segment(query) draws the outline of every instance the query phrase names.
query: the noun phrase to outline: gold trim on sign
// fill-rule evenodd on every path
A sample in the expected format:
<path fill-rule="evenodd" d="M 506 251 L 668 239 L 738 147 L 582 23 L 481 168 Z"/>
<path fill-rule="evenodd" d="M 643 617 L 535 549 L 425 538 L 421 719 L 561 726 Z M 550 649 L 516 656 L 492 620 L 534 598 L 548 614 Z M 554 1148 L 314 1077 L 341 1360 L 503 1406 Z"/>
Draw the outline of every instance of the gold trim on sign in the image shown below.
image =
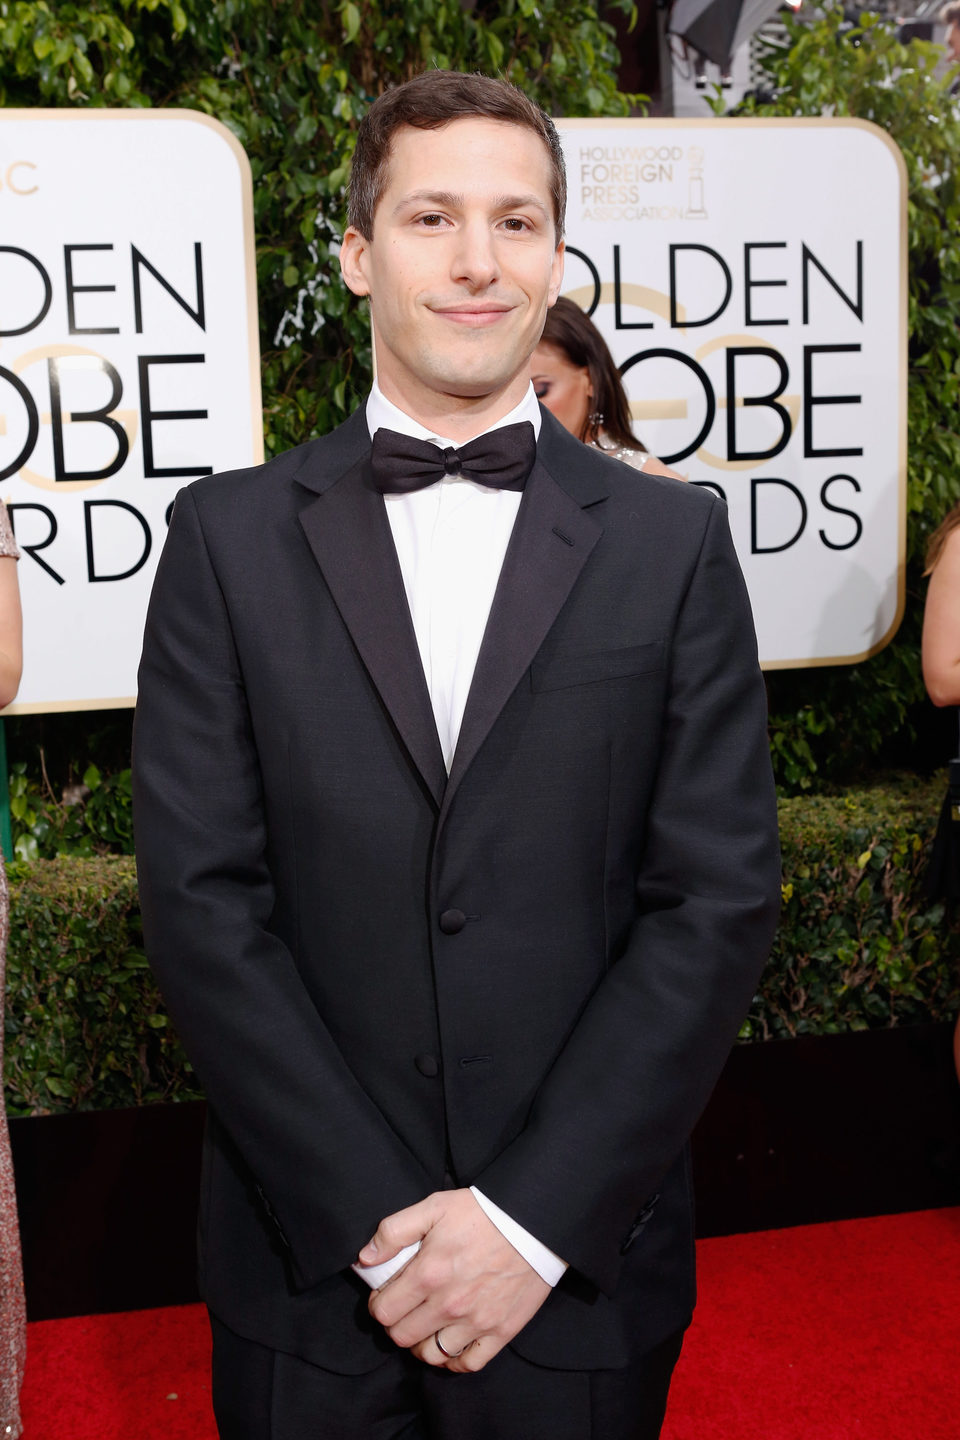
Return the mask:
<path fill-rule="evenodd" d="M 252 173 L 249 159 L 240 141 L 226 125 L 205 113 L 188 108 L 107 108 L 70 110 L 42 107 L 5 109 L 0 114 L 1 120 L 46 121 L 99 124 L 120 120 L 125 122 L 174 121 L 200 124 L 214 131 L 230 150 L 239 170 L 247 318 L 248 379 L 251 414 L 251 451 L 254 465 L 264 461 L 263 412 L 256 275 L 256 260 Z M 50 713 L 134 707 L 136 700 L 134 696 L 69 701 L 13 703 L 3 711 L 4 715 Z M 86 488 L 86 482 L 68 482 L 71 488 Z M 57 489 L 67 489 L 62 481 Z M 39 478 L 27 483 L 42 483 Z"/>
<path fill-rule="evenodd" d="M 136 704 L 136 696 L 130 697 L 68 701 L 35 702 L 21 703 L 14 702 L 0 712 L 4 716 L 23 714 L 56 713 L 71 711 L 89 711 L 101 709 L 134 708 Z"/>
<path fill-rule="evenodd" d="M 834 665 L 859 663 L 874 656 L 889 644 L 902 623 L 906 602 L 907 411 L 908 238 L 907 215 L 907 169 L 902 153 L 890 136 L 874 122 L 854 117 L 811 116 L 807 117 L 648 118 L 640 117 L 594 118 L 558 117 L 555 123 L 562 136 L 565 131 L 630 128 L 685 130 L 748 128 L 852 128 L 864 130 L 880 140 L 893 158 L 899 181 L 900 203 L 899 354 L 898 528 L 897 605 L 891 626 L 876 644 L 864 651 L 852 655 L 768 661 L 762 663 L 763 670 L 818 668 Z M 592 295 L 593 289 L 588 286 L 585 293 Z"/>

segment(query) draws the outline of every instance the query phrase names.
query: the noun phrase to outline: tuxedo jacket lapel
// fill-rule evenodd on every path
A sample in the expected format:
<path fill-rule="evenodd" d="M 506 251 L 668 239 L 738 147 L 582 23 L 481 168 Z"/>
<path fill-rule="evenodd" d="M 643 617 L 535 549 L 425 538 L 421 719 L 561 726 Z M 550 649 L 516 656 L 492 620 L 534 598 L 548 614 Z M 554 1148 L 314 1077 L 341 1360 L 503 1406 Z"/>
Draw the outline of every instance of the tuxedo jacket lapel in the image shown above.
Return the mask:
<path fill-rule="evenodd" d="M 599 520 L 586 508 L 605 498 L 605 489 L 596 474 L 576 476 L 576 497 L 554 479 L 548 466 L 555 457 L 575 466 L 593 458 L 581 443 L 564 434 L 560 440 L 551 417 L 545 416 L 546 444 L 542 444 L 528 482 L 498 584 L 470 690 L 441 813 L 441 824 L 462 778 L 555 621 L 603 530 Z"/>
<path fill-rule="evenodd" d="M 446 783 L 445 765 L 393 540 L 381 495 L 373 486 L 369 466 L 369 439 L 362 410 L 328 441 L 326 454 L 322 444 L 296 477 L 299 483 L 319 493 L 300 513 L 300 523 L 352 640 L 410 756 L 439 808 Z"/>
<path fill-rule="evenodd" d="M 370 443 L 363 410 L 310 451 L 295 479 L 317 495 L 299 514 L 302 527 L 361 658 L 410 755 L 444 818 L 464 775 L 559 614 L 603 529 L 590 509 L 605 498 L 604 461 L 566 433 L 545 411 L 537 458 L 526 487 L 489 616 L 448 780 L 397 555 L 381 495 L 373 486 L 369 464 Z"/>

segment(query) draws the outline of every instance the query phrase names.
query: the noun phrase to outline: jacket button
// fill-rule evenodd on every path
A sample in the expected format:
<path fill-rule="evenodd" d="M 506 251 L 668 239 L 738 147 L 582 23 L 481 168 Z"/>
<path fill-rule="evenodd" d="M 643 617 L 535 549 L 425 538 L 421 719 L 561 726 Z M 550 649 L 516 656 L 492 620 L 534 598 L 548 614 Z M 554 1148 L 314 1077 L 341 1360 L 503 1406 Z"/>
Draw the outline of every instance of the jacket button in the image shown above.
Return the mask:
<path fill-rule="evenodd" d="M 453 935 L 458 933 L 464 928 L 467 918 L 464 912 L 453 907 L 441 913 L 439 917 L 439 927 L 444 934 Z"/>
<path fill-rule="evenodd" d="M 427 1078 L 434 1078 L 439 1074 L 440 1066 L 438 1059 L 433 1054 L 423 1053 L 416 1056 L 414 1060 L 415 1066 L 420 1074 Z"/>

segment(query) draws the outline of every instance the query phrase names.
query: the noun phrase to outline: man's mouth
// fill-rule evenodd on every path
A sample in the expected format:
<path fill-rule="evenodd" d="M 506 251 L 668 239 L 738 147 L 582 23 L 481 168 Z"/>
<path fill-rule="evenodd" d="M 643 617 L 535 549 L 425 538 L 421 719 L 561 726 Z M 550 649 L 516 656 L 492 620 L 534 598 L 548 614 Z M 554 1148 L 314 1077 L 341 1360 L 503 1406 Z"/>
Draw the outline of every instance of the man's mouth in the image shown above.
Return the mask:
<path fill-rule="evenodd" d="M 458 305 L 446 307 L 434 307 L 432 312 L 453 323 L 460 324 L 470 328 L 484 328 L 495 324 L 511 311 L 512 307 L 507 305 L 486 304 L 482 305 Z"/>

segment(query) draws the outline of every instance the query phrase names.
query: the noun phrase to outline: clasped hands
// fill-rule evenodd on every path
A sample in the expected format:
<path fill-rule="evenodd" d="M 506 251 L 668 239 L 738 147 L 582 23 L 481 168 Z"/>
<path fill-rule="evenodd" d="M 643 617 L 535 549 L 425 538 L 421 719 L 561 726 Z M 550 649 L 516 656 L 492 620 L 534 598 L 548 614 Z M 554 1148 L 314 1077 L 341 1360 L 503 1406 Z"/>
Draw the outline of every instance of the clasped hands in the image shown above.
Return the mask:
<path fill-rule="evenodd" d="M 435 1192 L 417 1204 L 386 1217 L 358 1256 L 361 1266 L 384 1262 L 420 1239 L 421 1248 L 398 1273 L 370 1295 L 369 1310 L 398 1346 L 408 1350 L 425 1364 L 455 1372 L 474 1372 L 483 1368 L 535 1314 L 550 1293 L 550 1287 L 491 1222 L 468 1189 Z M 439 1331 L 448 1359 L 434 1339 Z"/>

